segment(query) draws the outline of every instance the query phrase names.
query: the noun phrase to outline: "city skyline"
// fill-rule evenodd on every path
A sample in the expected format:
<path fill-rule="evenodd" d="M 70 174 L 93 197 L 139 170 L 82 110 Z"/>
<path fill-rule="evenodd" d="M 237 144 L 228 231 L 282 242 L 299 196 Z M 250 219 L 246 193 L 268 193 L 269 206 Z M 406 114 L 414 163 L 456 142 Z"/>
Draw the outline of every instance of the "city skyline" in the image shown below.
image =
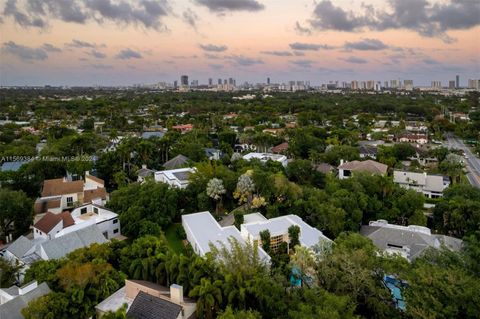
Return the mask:
<path fill-rule="evenodd" d="M 125 85 L 180 81 L 180 75 L 186 74 L 204 84 L 210 79 L 235 77 L 237 84 L 245 81 L 266 83 L 268 76 L 274 84 L 291 80 L 310 81 L 313 86 L 332 81 L 411 79 L 418 86 L 430 86 L 432 81 L 441 81 L 444 87 L 459 74 L 461 86 L 466 86 L 469 78 L 479 78 L 480 66 L 478 55 L 480 47 L 480 4 L 476 0 L 453 1 L 392 0 L 387 2 L 377 0 L 361 1 L 306 1 L 245 0 L 137 1 L 92 0 L 86 1 L 24 1 L 7 0 L 0 4 L 1 47 L 0 52 L 0 85 Z"/>

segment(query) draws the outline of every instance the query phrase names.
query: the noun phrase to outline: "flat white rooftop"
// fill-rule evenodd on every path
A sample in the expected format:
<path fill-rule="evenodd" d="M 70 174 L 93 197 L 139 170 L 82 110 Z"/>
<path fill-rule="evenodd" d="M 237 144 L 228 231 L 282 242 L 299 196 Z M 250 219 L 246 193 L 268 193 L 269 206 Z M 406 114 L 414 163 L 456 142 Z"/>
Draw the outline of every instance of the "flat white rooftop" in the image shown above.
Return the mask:
<path fill-rule="evenodd" d="M 317 244 L 321 241 L 331 242 L 332 241 L 319 230 L 309 225 L 296 215 L 291 214 L 291 215 L 282 216 L 270 219 L 261 220 L 248 223 L 242 224 L 242 234 L 244 230 L 254 239 L 259 239 L 260 237 L 259 233 L 265 230 L 269 230 L 271 236 L 280 236 L 288 233 L 288 228 L 293 225 L 296 225 L 300 227 L 300 233 L 299 240 L 302 246 L 311 247 Z"/>
<path fill-rule="evenodd" d="M 219 248 L 221 248 L 223 243 L 228 248 L 230 247 L 229 238 L 235 238 L 240 244 L 246 244 L 238 229 L 234 226 L 221 227 L 218 223 L 208 211 L 204 212 L 194 213 L 195 214 L 182 215 L 182 225 L 186 228 L 187 236 L 189 232 L 193 237 L 194 243 L 190 243 L 193 245 L 196 244 L 202 255 L 210 252 L 210 243 Z M 270 258 L 260 246 L 258 249 L 261 260 L 269 261 Z"/>

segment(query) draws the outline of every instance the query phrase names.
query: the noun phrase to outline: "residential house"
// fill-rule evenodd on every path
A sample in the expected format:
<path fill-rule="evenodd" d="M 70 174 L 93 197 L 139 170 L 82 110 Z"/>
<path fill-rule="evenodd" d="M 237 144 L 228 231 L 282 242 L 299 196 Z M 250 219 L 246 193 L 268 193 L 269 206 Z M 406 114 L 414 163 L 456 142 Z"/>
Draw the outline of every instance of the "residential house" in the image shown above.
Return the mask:
<path fill-rule="evenodd" d="M 66 233 L 58 234 L 54 237 L 50 238 L 43 236 L 37 236 L 37 238 L 29 239 L 25 236 L 21 236 L 14 241 L 5 251 L 3 258 L 12 261 L 17 261 L 22 265 L 27 267 L 32 263 L 38 260 L 45 260 L 58 259 L 64 257 L 69 253 L 77 249 L 90 246 L 95 243 L 101 244 L 106 242 L 107 240 L 97 225 L 91 225 L 78 229 L 73 229 L 73 231 Z"/>
<path fill-rule="evenodd" d="M 0 172 L 15 172 L 19 170 L 22 166 L 28 163 L 28 161 L 15 161 L 11 162 L 3 162 L 1 166 L 0 167 Z"/>
<path fill-rule="evenodd" d="M 271 148 L 271 153 L 276 154 L 281 154 L 285 155 L 287 152 L 289 144 L 288 142 L 284 142 Z"/>
<path fill-rule="evenodd" d="M 286 130 L 282 128 L 268 128 L 261 131 L 266 134 L 268 134 L 274 136 L 280 136 Z"/>
<path fill-rule="evenodd" d="M 178 125 L 172 126 L 172 130 L 174 130 L 178 131 L 183 134 L 184 134 L 193 130 L 193 125 L 191 124 L 184 124 L 182 125 Z"/>
<path fill-rule="evenodd" d="M 331 165 L 327 163 L 321 163 L 317 164 L 314 164 L 314 169 L 324 174 L 327 174 L 335 172 L 336 168 Z"/>
<path fill-rule="evenodd" d="M 249 161 L 253 159 L 257 159 L 264 163 L 265 163 L 269 160 L 280 162 L 285 168 L 288 164 L 288 160 L 286 156 L 284 155 L 268 153 L 257 153 L 253 152 L 247 154 L 243 156 L 243 159 Z"/>
<path fill-rule="evenodd" d="M 30 302 L 38 298 L 47 294 L 51 291 L 46 282 L 38 285 L 37 281 L 33 281 L 28 283 L 21 287 L 15 286 L 8 288 L 4 288 L 0 289 L 0 319 L 23 319 L 24 317 L 21 313 L 22 309 L 26 308 Z"/>
<path fill-rule="evenodd" d="M 155 172 L 154 176 L 155 182 L 162 182 L 167 184 L 172 187 L 176 187 L 182 189 L 186 188 L 189 183 L 189 179 L 190 175 L 196 172 L 196 168 L 180 168 L 176 169 L 160 171 Z"/>
<path fill-rule="evenodd" d="M 204 148 L 205 153 L 206 157 L 210 160 L 219 160 L 223 157 L 223 153 L 221 150 L 214 148 Z"/>
<path fill-rule="evenodd" d="M 422 193 L 428 198 L 438 198 L 443 196 L 443 191 L 450 185 L 450 181 L 447 176 L 439 175 L 428 174 L 425 172 L 423 173 L 395 170 L 393 175 L 394 183 L 398 184 L 402 187 L 408 189 L 412 189 L 418 192 Z"/>
<path fill-rule="evenodd" d="M 304 222 L 301 218 L 294 214 L 269 219 L 265 218 L 262 214 L 258 213 L 244 215 L 244 224 L 241 225 L 241 234 L 244 239 L 256 243 L 261 246 L 261 240 L 260 233 L 265 230 L 270 231 L 270 247 L 272 251 L 277 251 L 278 248 L 283 242 L 290 243 L 290 240 L 288 230 L 290 226 L 297 226 L 300 228 L 299 241 L 302 246 L 310 248 L 320 243 L 323 244 L 330 244 L 332 241 L 328 238 L 320 231 Z"/>
<path fill-rule="evenodd" d="M 166 134 L 164 132 L 160 131 L 144 131 L 141 136 L 142 139 L 157 138 L 164 138 L 162 137 Z"/>
<path fill-rule="evenodd" d="M 228 248 L 230 247 L 230 243 L 229 239 L 233 238 L 241 244 L 245 245 L 246 243 L 244 238 L 235 226 L 231 226 L 221 227 L 218 223 L 208 211 L 191 214 L 182 215 L 182 225 L 185 231 L 188 240 L 196 254 L 203 256 L 211 251 L 210 245 L 220 248 L 224 245 Z M 261 259 L 268 263 L 270 262 L 270 256 L 260 247 L 258 247 L 259 255 Z"/>
<path fill-rule="evenodd" d="M 148 169 L 147 166 L 148 165 L 143 164 L 141 170 L 140 168 L 137 172 L 137 182 L 142 183 L 149 177 L 153 177 L 155 172 L 155 170 Z"/>
<path fill-rule="evenodd" d="M 143 280 L 125 280 L 125 285 L 96 306 L 96 317 L 101 318 L 106 313 L 110 311 L 114 312 L 122 307 L 123 304 L 127 304 L 127 318 L 150 319 L 191 319 L 195 318 L 196 312 L 196 301 L 184 297 L 183 292 L 183 287 L 176 284 L 171 285 L 169 288 Z"/>
<path fill-rule="evenodd" d="M 183 167 L 187 165 L 190 160 L 189 158 L 183 155 L 179 154 L 170 160 L 166 162 L 162 165 L 165 169 L 170 170 Z"/>
<path fill-rule="evenodd" d="M 426 227 L 414 225 L 407 226 L 403 226 L 391 224 L 384 220 L 372 221 L 367 225 L 362 226 L 360 233 L 364 236 L 368 237 L 378 248 L 388 254 L 397 254 L 411 261 L 417 257 L 421 256 L 428 248 L 432 248 L 439 249 L 443 247 L 453 251 L 459 251 L 462 247 L 462 240 L 448 236 L 432 234 L 430 229 Z"/>
<path fill-rule="evenodd" d="M 378 150 L 376 146 L 368 145 L 361 145 L 358 147 L 359 153 L 359 155 L 361 159 L 369 158 L 376 159 Z"/>
<path fill-rule="evenodd" d="M 343 162 L 343 159 L 338 167 L 339 175 L 339 179 L 345 179 L 351 177 L 354 172 L 360 172 L 369 173 L 375 175 L 386 175 L 387 173 L 388 166 L 384 164 L 371 160 L 359 161 Z"/>
<path fill-rule="evenodd" d="M 421 145 L 429 143 L 428 142 L 428 136 L 425 134 L 406 133 L 402 135 L 401 135 L 399 139 L 399 142 L 403 142 L 419 144 Z"/>
<path fill-rule="evenodd" d="M 109 197 L 104 186 L 104 181 L 92 175 L 91 176 L 87 170 L 84 180 L 71 181 L 66 178 L 52 179 L 44 181 L 41 197 L 37 199 L 34 206 L 34 210 L 37 214 L 49 211 L 58 214 L 64 210 L 72 208 L 79 204 L 89 203 L 93 203 L 101 205 L 105 205 Z"/>

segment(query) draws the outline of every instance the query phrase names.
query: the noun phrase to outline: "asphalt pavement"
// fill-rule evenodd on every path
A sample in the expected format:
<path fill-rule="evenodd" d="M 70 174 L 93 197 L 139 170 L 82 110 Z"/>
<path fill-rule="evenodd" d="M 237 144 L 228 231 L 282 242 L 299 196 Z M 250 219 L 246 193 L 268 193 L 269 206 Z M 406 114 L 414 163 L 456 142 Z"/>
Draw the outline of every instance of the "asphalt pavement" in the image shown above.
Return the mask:
<path fill-rule="evenodd" d="M 462 140 L 458 138 L 453 135 L 447 135 L 447 140 L 448 148 L 458 149 L 462 150 L 467 157 L 464 157 L 465 165 L 467 172 L 466 176 L 472 186 L 480 188 L 480 159 L 464 144 Z"/>

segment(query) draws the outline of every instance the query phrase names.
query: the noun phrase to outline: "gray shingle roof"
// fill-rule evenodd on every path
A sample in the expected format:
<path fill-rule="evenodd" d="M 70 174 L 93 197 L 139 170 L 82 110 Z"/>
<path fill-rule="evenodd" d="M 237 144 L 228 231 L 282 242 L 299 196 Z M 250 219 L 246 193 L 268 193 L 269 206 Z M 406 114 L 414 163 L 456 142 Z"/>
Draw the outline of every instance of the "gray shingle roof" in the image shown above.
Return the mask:
<path fill-rule="evenodd" d="M 41 283 L 38 287 L 27 293 L 21 296 L 19 296 L 5 303 L 0 305 L 0 319 L 24 319 L 23 315 L 21 314 L 21 310 L 27 306 L 29 302 L 42 296 L 50 293 L 50 289 L 46 283 Z"/>
<path fill-rule="evenodd" d="M 12 254 L 19 259 L 21 259 L 34 245 L 29 239 L 23 236 L 21 236 L 11 244 L 7 249 Z"/>
<path fill-rule="evenodd" d="M 185 156 L 180 154 L 168 161 L 163 164 L 163 167 L 168 170 L 182 167 L 182 166 L 186 165 L 189 160 L 190 159 Z"/>
<path fill-rule="evenodd" d="M 99 229 L 96 225 L 93 225 L 88 227 L 80 229 L 74 232 L 69 233 L 65 235 L 55 239 L 47 241 L 41 245 L 49 259 L 57 259 L 61 258 L 65 256 L 69 253 L 75 250 L 80 248 L 87 247 L 94 243 L 104 243 L 107 241 Z"/>
<path fill-rule="evenodd" d="M 430 247 L 438 249 L 443 245 L 452 250 L 459 250 L 462 244 L 461 240 L 449 236 L 429 234 L 397 228 L 387 227 L 369 226 L 365 225 L 361 227 L 360 233 L 365 236 L 371 239 L 373 242 L 380 250 L 385 250 L 393 246 L 409 247 L 409 260 L 413 259 L 421 255 L 426 249 Z"/>
<path fill-rule="evenodd" d="M 142 319 L 176 319 L 178 316 L 182 308 L 180 305 L 171 302 L 154 296 L 149 295 L 141 290 L 134 300 L 127 314 L 127 318 Z"/>

